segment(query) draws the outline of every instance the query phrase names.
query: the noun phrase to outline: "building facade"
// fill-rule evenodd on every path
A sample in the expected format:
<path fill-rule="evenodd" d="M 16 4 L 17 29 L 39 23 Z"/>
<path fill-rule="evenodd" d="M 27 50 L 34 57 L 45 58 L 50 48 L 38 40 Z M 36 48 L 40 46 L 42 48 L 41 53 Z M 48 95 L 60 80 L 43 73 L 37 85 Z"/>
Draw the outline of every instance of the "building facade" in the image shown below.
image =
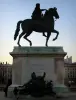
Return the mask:
<path fill-rule="evenodd" d="M 72 57 L 68 58 L 68 59 L 70 59 L 70 60 L 65 60 L 65 62 L 64 62 L 64 67 L 65 67 L 65 84 L 69 84 L 69 83 L 73 85 L 76 85 L 76 62 L 74 62 L 72 63 Z M 71 58 L 71 59 L 70 58 Z"/>
<path fill-rule="evenodd" d="M 12 65 L 7 63 L 6 61 L 6 64 L 5 64 L 1 62 L 0 65 L 0 84 L 6 84 L 8 80 L 8 79 L 12 79 Z"/>

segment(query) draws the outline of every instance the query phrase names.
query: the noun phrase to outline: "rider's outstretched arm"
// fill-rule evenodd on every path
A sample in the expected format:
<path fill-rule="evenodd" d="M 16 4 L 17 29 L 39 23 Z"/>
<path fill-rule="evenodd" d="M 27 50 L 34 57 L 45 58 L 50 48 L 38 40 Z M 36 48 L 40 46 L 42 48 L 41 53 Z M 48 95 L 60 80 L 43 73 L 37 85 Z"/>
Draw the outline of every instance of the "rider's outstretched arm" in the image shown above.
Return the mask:
<path fill-rule="evenodd" d="M 41 11 L 46 11 L 48 9 L 41 9 Z"/>

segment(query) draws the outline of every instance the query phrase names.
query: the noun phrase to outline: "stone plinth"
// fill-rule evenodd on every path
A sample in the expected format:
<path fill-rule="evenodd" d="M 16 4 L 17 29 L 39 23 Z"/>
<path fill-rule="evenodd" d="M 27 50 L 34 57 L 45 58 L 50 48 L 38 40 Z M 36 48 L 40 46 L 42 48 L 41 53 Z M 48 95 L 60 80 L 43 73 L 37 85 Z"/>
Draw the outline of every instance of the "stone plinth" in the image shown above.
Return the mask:
<path fill-rule="evenodd" d="M 43 75 L 44 72 L 46 72 L 46 75 L 45 80 L 52 80 L 54 82 L 54 86 L 56 87 L 59 86 L 63 87 L 64 85 L 64 57 L 66 54 L 66 52 L 64 52 L 63 47 L 14 47 L 13 51 L 9 54 L 13 57 L 12 74 L 12 85 L 16 84 L 17 85 L 22 85 L 27 82 L 28 82 L 31 77 L 31 73 L 34 72 L 35 72 L 37 76 L 39 75 Z"/>
<path fill-rule="evenodd" d="M 12 76 L 13 81 L 12 79 L 13 84 L 23 85 L 25 83 L 30 79 L 32 71 L 33 72 L 35 72 L 37 76 L 38 75 L 43 75 L 44 72 L 46 72 L 46 79 L 49 80 L 53 80 L 54 82 L 56 81 L 58 83 L 65 83 L 63 82 L 64 80 L 64 57 L 66 54 L 63 50 L 63 48 L 61 47 L 14 47 L 13 52 L 10 53 L 10 54 L 13 58 L 13 65 L 12 70 L 13 74 L 12 72 L 13 78 Z"/>

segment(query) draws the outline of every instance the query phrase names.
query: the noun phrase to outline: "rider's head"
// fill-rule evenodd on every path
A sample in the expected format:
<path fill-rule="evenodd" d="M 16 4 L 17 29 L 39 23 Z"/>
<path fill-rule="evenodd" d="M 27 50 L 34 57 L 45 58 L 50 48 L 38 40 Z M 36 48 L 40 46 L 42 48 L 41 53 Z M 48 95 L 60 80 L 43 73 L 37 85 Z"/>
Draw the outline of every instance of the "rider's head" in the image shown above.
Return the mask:
<path fill-rule="evenodd" d="M 36 7 L 39 8 L 40 8 L 40 3 L 36 3 Z"/>

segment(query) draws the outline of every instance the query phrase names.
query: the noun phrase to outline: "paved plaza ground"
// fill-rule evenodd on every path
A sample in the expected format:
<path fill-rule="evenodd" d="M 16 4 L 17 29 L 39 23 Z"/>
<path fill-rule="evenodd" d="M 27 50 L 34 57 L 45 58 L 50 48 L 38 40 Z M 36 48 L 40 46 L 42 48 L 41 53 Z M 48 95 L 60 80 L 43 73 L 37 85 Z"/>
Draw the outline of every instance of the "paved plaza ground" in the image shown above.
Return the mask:
<path fill-rule="evenodd" d="M 0 92 L 0 100 L 12 100 L 12 99 L 4 97 L 4 92 Z"/>
<path fill-rule="evenodd" d="M 39 100 L 76 100 L 76 93 L 72 93 L 70 94 L 65 94 L 67 95 L 71 95 L 69 97 L 59 98 L 50 98 L 46 99 L 46 97 L 44 98 L 42 98 Z M 0 100 L 15 100 L 17 99 L 8 98 L 4 97 L 4 92 L 0 92 Z M 38 98 L 36 99 L 34 98 L 33 97 L 32 100 L 38 100 L 40 99 Z M 32 99 L 26 98 L 28 99 L 25 100 L 30 100 L 31 100 Z M 24 100 L 26 99 L 22 99 L 23 100 Z M 18 99 L 20 100 L 22 100 L 20 99 Z"/>

